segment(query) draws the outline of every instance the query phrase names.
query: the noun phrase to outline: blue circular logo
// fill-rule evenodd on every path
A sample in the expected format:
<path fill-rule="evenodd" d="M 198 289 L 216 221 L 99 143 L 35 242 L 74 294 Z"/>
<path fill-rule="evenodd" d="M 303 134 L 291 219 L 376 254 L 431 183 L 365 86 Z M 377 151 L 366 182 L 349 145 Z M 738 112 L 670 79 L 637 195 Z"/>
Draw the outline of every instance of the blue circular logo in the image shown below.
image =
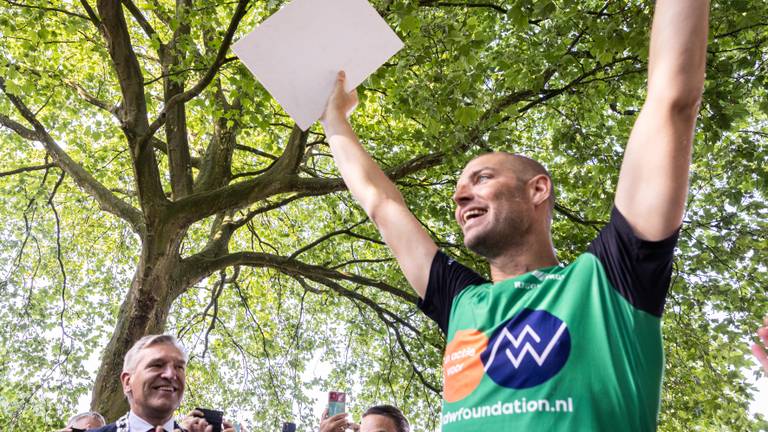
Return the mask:
<path fill-rule="evenodd" d="M 480 356 L 487 375 L 500 386 L 517 389 L 530 388 L 547 381 L 557 374 L 567 362 L 571 347 L 571 338 L 566 324 L 560 319 L 546 311 L 538 310 L 524 309 L 494 331 L 487 347 Z"/>

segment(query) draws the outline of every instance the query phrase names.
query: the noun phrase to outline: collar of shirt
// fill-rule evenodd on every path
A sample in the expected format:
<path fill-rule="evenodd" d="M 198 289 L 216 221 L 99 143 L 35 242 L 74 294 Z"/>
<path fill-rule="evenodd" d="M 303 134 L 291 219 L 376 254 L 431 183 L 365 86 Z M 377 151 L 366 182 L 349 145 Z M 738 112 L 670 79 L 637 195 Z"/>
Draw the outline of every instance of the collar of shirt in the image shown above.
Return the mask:
<path fill-rule="evenodd" d="M 154 430 L 156 426 L 149 423 L 131 411 L 128 417 L 128 422 L 129 432 L 145 432 L 150 430 Z M 172 416 L 169 420 L 162 425 L 166 432 L 174 432 L 174 421 Z"/>

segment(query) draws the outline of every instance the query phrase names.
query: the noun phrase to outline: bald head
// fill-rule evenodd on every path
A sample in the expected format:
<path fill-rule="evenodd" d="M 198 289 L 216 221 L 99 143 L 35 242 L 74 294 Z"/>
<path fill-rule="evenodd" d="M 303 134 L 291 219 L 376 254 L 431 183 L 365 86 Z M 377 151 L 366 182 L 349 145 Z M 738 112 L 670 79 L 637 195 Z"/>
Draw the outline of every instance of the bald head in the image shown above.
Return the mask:
<path fill-rule="evenodd" d="M 513 173 L 520 183 L 526 183 L 533 178 L 539 175 L 543 175 L 548 178 L 551 186 L 551 192 L 548 201 L 550 215 L 553 210 L 555 201 L 555 190 L 551 176 L 544 166 L 535 160 L 523 155 L 501 151 L 497 151 L 481 155 L 472 160 L 475 160 L 486 157 L 502 158 L 504 165 Z"/>

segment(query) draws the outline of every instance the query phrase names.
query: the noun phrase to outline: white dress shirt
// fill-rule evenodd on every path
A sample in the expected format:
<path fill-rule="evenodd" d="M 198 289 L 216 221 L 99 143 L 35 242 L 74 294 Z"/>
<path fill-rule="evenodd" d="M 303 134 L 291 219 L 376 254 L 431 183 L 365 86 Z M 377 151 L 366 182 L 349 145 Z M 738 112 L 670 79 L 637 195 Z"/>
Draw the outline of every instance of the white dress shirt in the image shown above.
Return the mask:
<path fill-rule="evenodd" d="M 154 431 L 156 426 L 149 423 L 142 418 L 135 414 L 131 411 L 128 417 L 128 432 L 146 432 L 150 430 Z M 169 420 L 162 425 L 166 432 L 174 432 L 174 420 L 172 416 Z"/>

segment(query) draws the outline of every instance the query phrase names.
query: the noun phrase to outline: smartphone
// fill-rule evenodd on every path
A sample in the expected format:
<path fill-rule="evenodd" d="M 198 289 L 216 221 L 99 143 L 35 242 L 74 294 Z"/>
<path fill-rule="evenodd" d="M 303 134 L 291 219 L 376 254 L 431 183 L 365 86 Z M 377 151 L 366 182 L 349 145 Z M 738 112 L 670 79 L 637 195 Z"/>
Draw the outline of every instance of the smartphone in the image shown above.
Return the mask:
<path fill-rule="evenodd" d="M 282 432 L 296 432 L 296 424 L 291 422 L 284 422 L 282 428 Z"/>
<path fill-rule="evenodd" d="M 213 432 L 222 432 L 223 411 L 201 408 L 194 408 L 203 413 L 205 419 L 208 424 L 213 426 Z"/>
<path fill-rule="evenodd" d="M 345 407 L 346 393 L 342 392 L 330 391 L 328 401 L 328 416 L 330 417 L 342 413 L 346 412 Z"/>

